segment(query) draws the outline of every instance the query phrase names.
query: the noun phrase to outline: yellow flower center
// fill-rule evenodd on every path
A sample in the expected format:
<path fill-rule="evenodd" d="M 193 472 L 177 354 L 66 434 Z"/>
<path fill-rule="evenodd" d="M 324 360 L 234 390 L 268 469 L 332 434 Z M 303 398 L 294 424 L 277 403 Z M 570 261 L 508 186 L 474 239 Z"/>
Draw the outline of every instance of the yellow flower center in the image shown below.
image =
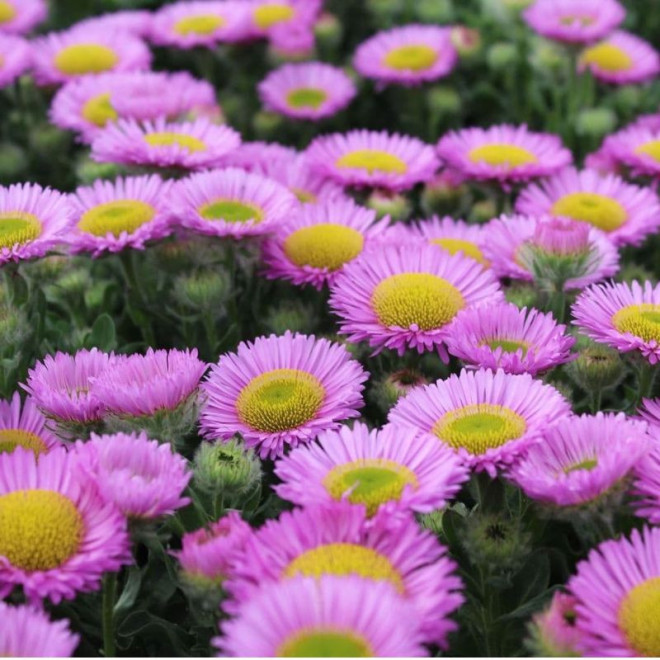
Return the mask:
<path fill-rule="evenodd" d="M 21 245 L 37 238 L 41 233 L 41 224 L 36 216 L 19 211 L 0 213 L 0 248 L 10 248 L 17 244 Z"/>
<path fill-rule="evenodd" d="M 582 64 L 587 65 L 595 65 L 598 69 L 611 72 L 627 71 L 633 67 L 634 61 L 627 52 L 621 48 L 613 44 L 605 42 L 586 49 L 580 59 Z"/>
<path fill-rule="evenodd" d="M 361 253 L 364 243 L 364 237 L 360 232 L 352 228 L 342 225 L 327 223 L 298 229 L 286 238 L 284 242 L 284 251 L 289 260 L 299 267 L 306 266 L 334 271 L 355 258 Z"/>
<path fill-rule="evenodd" d="M 84 522 L 73 502 L 65 496 L 55 491 L 34 489 L 14 491 L 0 496 L 0 556 L 6 557 L 12 565 L 25 571 L 44 571 L 53 569 L 62 565 L 77 552 L 84 534 Z"/>
<path fill-rule="evenodd" d="M 140 227 L 154 218 L 156 210 L 153 206 L 140 200 L 124 199 L 101 204 L 86 211 L 82 216 L 77 225 L 80 230 L 97 236 L 105 236 L 110 233 L 117 238 L 124 232 L 131 234 Z"/>
<path fill-rule="evenodd" d="M 424 273 L 401 273 L 386 278 L 376 286 L 372 295 L 371 303 L 380 323 L 388 327 L 410 328 L 413 324 L 422 330 L 437 329 L 449 323 L 466 304 L 459 290 L 446 280 L 435 275 Z"/>
<path fill-rule="evenodd" d="M 460 252 L 487 267 L 489 263 L 484 256 L 480 248 L 475 244 L 467 240 L 445 237 L 443 238 L 435 238 L 430 240 L 431 244 L 437 245 L 450 254 L 454 255 Z"/>
<path fill-rule="evenodd" d="M 155 132 L 144 135 L 144 139 L 149 146 L 158 147 L 178 146 L 192 153 L 204 151 L 207 149 L 206 144 L 200 139 L 184 133 L 166 132 Z"/>
<path fill-rule="evenodd" d="M 660 343 L 660 304 L 646 303 L 635 305 L 630 305 L 623 308 L 615 313 L 612 318 L 612 322 L 615 328 L 620 332 L 625 333 L 629 333 L 647 342 L 654 340 Z"/>
<path fill-rule="evenodd" d="M 514 168 L 524 165 L 538 162 L 536 155 L 524 148 L 515 145 L 503 144 L 487 144 L 471 149 L 468 156 L 471 161 L 477 163 L 485 163 L 492 166 L 504 166 L 508 168 Z"/>
<path fill-rule="evenodd" d="M 6 0 L 0 0 L 0 23 L 8 22 L 13 19 L 16 15 L 16 10 L 12 3 L 11 3 Z"/>
<path fill-rule="evenodd" d="M 598 460 L 595 458 L 588 458 L 574 464 L 568 466 L 563 469 L 563 474 L 569 474 L 576 471 L 581 470 L 591 470 L 598 466 Z"/>
<path fill-rule="evenodd" d="M 405 589 L 402 577 L 387 557 L 370 548 L 350 543 L 334 543 L 307 550 L 293 560 L 285 569 L 283 573 L 284 577 L 292 577 L 300 575 L 308 577 L 320 577 L 328 574 L 338 576 L 358 575 L 373 580 L 385 580 L 392 583 L 397 590 L 403 594 Z"/>
<path fill-rule="evenodd" d="M 368 640 L 350 630 L 344 630 L 320 628 L 304 629 L 300 632 L 294 634 L 284 641 L 275 653 L 275 657 L 374 657 L 375 655 Z"/>
<path fill-rule="evenodd" d="M 250 221 L 257 223 L 261 222 L 264 218 L 264 213 L 262 209 L 255 205 L 230 199 L 218 199 L 203 206 L 199 209 L 200 216 L 208 220 L 219 220 L 231 223 L 244 223 Z"/>
<path fill-rule="evenodd" d="M 390 50 L 384 57 L 383 64 L 387 67 L 397 70 L 423 71 L 432 67 L 438 59 L 438 52 L 426 44 L 411 44 L 401 46 Z"/>
<path fill-rule="evenodd" d="M 658 162 L 660 162 L 660 140 L 654 140 L 646 143 L 636 148 L 635 151 L 638 154 L 646 155 Z"/>
<path fill-rule="evenodd" d="M 273 433 L 297 428 L 315 417 L 325 398 L 325 390 L 318 378 L 307 372 L 295 369 L 275 369 L 253 378 L 242 390 L 236 400 L 236 410 L 241 421 L 251 428 L 260 431 Z"/>
<path fill-rule="evenodd" d="M 504 353 L 515 353 L 521 348 L 523 356 L 525 355 L 530 346 L 527 342 L 516 340 L 510 340 L 502 338 L 493 338 L 495 339 L 486 340 L 480 344 L 489 346 L 494 351 L 501 348 Z"/>
<path fill-rule="evenodd" d="M 287 95 L 287 101 L 288 105 L 294 108 L 308 108 L 318 109 L 326 100 L 328 95 L 322 88 L 303 87 L 289 91 Z"/>
<path fill-rule="evenodd" d="M 77 75 L 92 74 L 112 70 L 119 61 L 118 55 L 110 48 L 103 45 L 90 43 L 92 44 L 77 44 L 66 47 L 59 51 L 55 57 L 54 62 L 55 67 L 61 72 L 67 75 Z"/>
<path fill-rule="evenodd" d="M 660 577 L 652 577 L 634 587 L 625 597 L 622 602 L 618 614 L 619 624 L 629 645 L 642 657 L 656 657 L 660 656 L 660 607 Z"/>
<path fill-rule="evenodd" d="M 0 454 L 13 452 L 18 447 L 33 451 L 36 456 L 47 452 L 47 447 L 44 441 L 38 435 L 24 429 L 16 428 L 4 428 L 0 430 Z"/>
<path fill-rule="evenodd" d="M 338 168 L 348 168 L 365 170 L 370 174 L 378 172 L 404 174 L 407 170 L 407 164 L 397 156 L 383 150 L 371 149 L 362 149 L 349 152 L 340 157 L 335 164 Z"/>
<path fill-rule="evenodd" d="M 265 30 L 276 24 L 290 20 L 295 16 L 295 12 L 292 6 L 281 3 L 275 3 L 271 4 L 266 4 L 256 8 L 254 11 L 253 16 L 255 23 L 260 29 Z"/>
<path fill-rule="evenodd" d="M 111 104 L 111 94 L 108 92 L 96 96 L 88 100 L 84 105 L 81 113 L 83 118 L 87 121 L 99 127 L 104 127 L 107 123 L 116 121 L 119 117 L 118 113 Z"/>
<path fill-rule="evenodd" d="M 212 14 L 189 16 L 181 19 L 174 24 L 173 29 L 177 34 L 185 36 L 190 34 L 203 35 L 210 35 L 225 24 L 225 20 L 221 16 Z"/>
<path fill-rule="evenodd" d="M 418 487 L 418 481 L 415 473 L 406 466 L 387 459 L 360 459 L 355 461 L 336 466 L 324 477 L 323 484 L 329 494 L 336 500 L 340 500 L 348 492 L 347 500 L 352 503 L 365 505 L 369 516 L 373 515 L 378 509 L 380 505 L 390 501 L 399 501 L 406 486 Z"/>
<path fill-rule="evenodd" d="M 627 220 L 627 213 L 625 208 L 616 200 L 602 194 L 587 192 L 568 193 L 553 204 L 551 211 L 552 215 L 568 217 L 578 221 L 586 222 L 606 232 L 615 230 L 622 226 Z"/>
<path fill-rule="evenodd" d="M 447 444 L 456 449 L 463 448 L 472 454 L 477 455 L 485 453 L 488 449 L 499 447 L 522 436 L 527 426 L 524 418 L 513 411 L 501 405 L 483 403 L 481 404 L 472 404 L 447 412 L 435 425 L 432 432 Z"/>
<path fill-rule="evenodd" d="M 587 15 L 565 15 L 560 18 L 560 23 L 564 25 L 572 25 L 577 24 L 582 27 L 586 27 L 593 24 L 595 21 L 594 17 Z"/>

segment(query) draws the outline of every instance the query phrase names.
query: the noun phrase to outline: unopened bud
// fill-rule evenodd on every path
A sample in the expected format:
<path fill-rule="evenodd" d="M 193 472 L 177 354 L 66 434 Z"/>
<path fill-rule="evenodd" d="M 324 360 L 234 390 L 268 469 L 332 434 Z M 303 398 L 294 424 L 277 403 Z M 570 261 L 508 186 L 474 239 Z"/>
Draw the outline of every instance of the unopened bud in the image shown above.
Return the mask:
<path fill-rule="evenodd" d="M 566 366 L 569 375 L 580 388 L 589 393 L 613 387 L 619 384 L 625 373 L 625 365 L 618 351 L 609 347 L 594 343 L 580 351 L 577 358 Z"/>
<path fill-rule="evenodd" d="M 302 303 L 298 301 L 286 301 L 276 307 L 270 308 L 265 319 L 265 324 L 269 331 L 277 335 L 283 334 L 288 330 L 295 332 L 308 332 L 312 329 L 313 323 L 313 315 L 311 310 Z"/>
<path fill-rule="evenodd" d="M 616 114 L 610 108 L 594 108 L 582 110 L 577 116 L 576 121 L 576 132 L 580 135 L 595 137 L 600 138 L 612 132 L 616 126 L 617 122 Z"/>
<path fill-rule="evenodd" d="M 529 636 L 526 641 L 526 645 L 535 657 L 579 657 L 577 646 L 580 639 L 580 634 L 576 627 L 576 599 L 568 594 L 556 592 L 549 606 L 542 612 L 534 616 L 529 627 Z"/>
<path fill-rule="evenodd" d="M 173 296 L 180 305 L 195 311 L 204 312 L 216 312 L 218 317 L 222 311 L 222 306 L 226 299 L 230 289 L 230 283 L 228 274 L 224 270 L 218 269 L 216 270 L 205 270 L 177 276 L 174 281 Z"/>
<path fill-rule="evenodd" d="M 412 209 L 410 201 L 403 195 L 380 190 L 374 190 L 366 201 L 366 206 L 376 211 L 377 215 L 379 219 L 388 216 L 396 221 L 403 220 L 409 217 Z"/>
<path fill-rule="evenodd" d="M 451 29 L 450 37 L 451 41 L 460 57 L 464 58 L 468 58 L 472 57 L 480 52 L 482 47 L 482 41 L 481 34 L 478 30 L 459 25 Z"/>
<path fill-rule="evenodd" d="M 518 59 L 518 51 L 514 44 L 507 42 L 499 42 L 492 45 L 487 52 L 487 62 L 491 69 L 498 71 L 503 71 L 510 68 Z"/>

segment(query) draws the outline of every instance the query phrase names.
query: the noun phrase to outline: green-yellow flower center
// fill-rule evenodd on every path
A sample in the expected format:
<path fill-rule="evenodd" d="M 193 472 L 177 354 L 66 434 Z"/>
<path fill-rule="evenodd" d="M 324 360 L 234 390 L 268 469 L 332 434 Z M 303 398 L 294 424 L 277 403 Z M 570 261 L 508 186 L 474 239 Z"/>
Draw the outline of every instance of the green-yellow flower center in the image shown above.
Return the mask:
<path fill-rule="evenodd" d="M 401 497 L 405 488 L 410 485 L 415 490 L 418 486 L 418 481 L 415 473 L 406 466 L 387 459 L 361 459 L 333 467 L 324 478 L 323 484 L 329 494 L 336 500 L 341 500 L 346 493 L 348 501 L 354 504 L 361 504 L 365 505 L 370 516 L 374 514 L 382 504 L 392 501 L 398 501 Z"/>
<path fill-rule="evenodd" d="M 450 254 L 454 255 L 460 252 L 487 267 L 489 264 L 480 248 L 475 244 L 467 240 L 447 237 L 430 239 L 431 244 L 437 245 Z"/>
<path fill-rule="evenodd" d="M 519 438 L 524 434 L 527 425 L 523 417 L 502 405 L 482 403 L 483 404 L 472 404 L 447 412 L 435 425 L 432 432 L 447 444 L 456 449 L 462 448 L 475 455 L 484 454 L 488 449 L 500 447 L 508 442 Z"/>
<path fill-rule="evenodd" d="M 625 333 L 629 333 L 645 341 L 655 341 L 660 342 L 660 304 L 646 303 L 626 306 L 615 313 L 612 318 L 612 322 L 615 328 L 620 332 Z"/>
<path fill-rule="evenodd" d="M 225 24 L 225 20 L 221 16 L 213 14 L 206 14 L 204 15 L 194 15 L 182 18 L 174 24 L 173 29 L 176 33 L 183 36 L 191 35 L 210 35 Z"/>
<path fill-rule="evenodd" d="M 623 49 L 613 44 L 605 42 L 596 45 L 586 49 L 582 55 L 580 60 L 583 65 L 594 65 L 599 69 L 610 72 L 626 71 L 632 68 L 634 63 L 630 55 Z"/>
<path fill-rule="evenodd" d="M 430 330 L 439 328 L 450 322 L 466 304 L 460 291 L 445 279 L 428 273 L 402 273 L 393 275 L 383 280 L 376 286 L 372 295 L 371 303 L 380 323 L 388 327 L 410 328 L 414 324 L 421 330 Z"/>
<path fill-rule="evenodd" d="M 262 30 L 266 30 L 275 25 L 289 20 L 293 18 L 295 14 L 294 8 L 287 4 L 281 3 L 271 3 L 257 7 L 254 11 L 253 16 L 255 24 Z"/>
<path fill-rule="evenodd" d="M 501 348 L 504 353 L 515 353 L 522 348 L 522 355 L 524 356 L 530 347 L 529 343 L 518 340 L 512 340 L 501 338 L 494 338 L 492 339 L 483 341 L 481 345 L 487 345 L 494 351 Z"/>
<path fill-rule="evenodd" d="M 577 192 L 564 195 L 553 204 L 551 211 L 552 215 L 569 217 L 574 220 L 588 223 L 606 232 L 615 230 L 622 226 L 627 220 L 627 211 L 617 200 L 601 194 L 588 192 Z"/>
<path fill-rule="evenodd" d="M 83 107 L 81 113 L 83 118 L 96 126 L 103 127 L 108 123 L 116 121 L 119 117 L 117 112 L 112 105 L 111 100 L 111 94 L 108 92 L 93 97 L 86 102 Z"/>
<path fill-rule="evenodd" d="M 217 220 L 232 223 L 244 223 L 250 221 L 257 223 L 261 222 L 264 218 L 264 211 L 256 205 L 245 202 L 229 199 L 217 199 L 206 204 L 199 209 L 200 216 L 208 220 Z"/>
<path fill-rule="evenodd" d="M 47 447 L 44 441 L 36 434 L 24 429 L 16 428 L 4 428 L 0 430 L 0 454 L 13 452 L 18 447 L 33 451 L 36 456 L 47 452 Z"/>
<path fill-rule="evenodd" d="M 236 410 L 241 421 L 251 428 L 259 431 L 273 433 L 297 428 L 314 418 L 324 401 L 326 393 L 321 381 L 310 373 L 295 369 L 275 369 L 255 377 L 241 390 L 236 401 Z"/>
<path fill-rule="evenodd" d="M 154 218 L 156 210 L 153 206 L 140 200 L 124 199 L 101 204 L 86 211 L 82 216 L 77 225 L 80 230 L 97 236 L 105 236 L 109 233 L 118 238 L 124 232 L 131 234 L 140 227 Z"/>
<path fill-rule="evenodd" d="M 162 147 L 177 146 L 192 153 L 204 151 L 208 148 L 203 141 L 193 136 L 183 133 L 165 131 L 163 132 L 156 132 L 145 134 L 144 139 L 147 144 L 154 147 Z"/>
<path fill-rule="evenodd" d="M 98 44 L 90 43 L 88 44 L 75 44 L 64 48 L 57 53 L 54 60 L 54 65 L 58 70 L 67 75 L 79 75 L 99 73 L 112 70 L 119 61 L 119 57 L 111 48 Z"/>
<path fill-rule="evenodd" d="M 37 238 L 41 233 L 41 224 L 35 215 L 18 211 L 10 211 L 8 212 L 0 213 L 0 248 L 10 248 L 17 244 L 21 245 Z"/>
<path fill-rule="evenodd" d="M 564 25 L 578 25 L 582 27 L 586 27 L 593 24 L 595 21 L 594 17 L 589 15 L 565 15 L 560 18 L 560 23 Z"/>
<path fill-rule="evenodd" d="M 335 165 L 340 168 L 346 168 L 366 170 L 370 174 L 377 172 L 404 174 L 407 170 L 407 164 L 397 156 L 386 151 L 375 149 L 361 149 L 346 153 L 337 160 Z"/>
<path fill-rule="evenodd" d="M 562 469 L 564 474 L 569 474 L 576 471 L 583 470 L 589 471 L 597 467 L 598 463 L 597 458 L 588 458 L 568 466 Z"/>
<path fill-rule="evenodd" d="M 319 88 L 307 87 L 303 87 L 289 91 L 286 98 L 288 105 L 294 108 L 308 108 L 319 109 L 326 100 L 328 96 L 325 90 Z"/>
<path fill-rule="evenodd" d="M 634 587 L 626 595 L 621 604 L 618 614 L 619 624 L 628 643 L 640 657 L 656 657 L 660 656 L 660 607 L 660 577 L 652 577 Z"/>
<path fill-rule="evenodd" d="M 82 517 L 73 502 L 65 496 L 55 491 L 34 489 L 14 491 L 0 496 L 0 556 L 6 557 L 12 565 L 25 571 L 44 571 L 53 569 L 62 565 L 77 552 L 84 534 L 84 523 Z"/>
<path fill-rule="evenodd" d="M 308 266 L 335 271 L 358 256 L 362 251 L 364 243 L 364 237 L 360 232 L 350 227 L 337 224 L 327 223 L 302 228 L 292 233 L 285 239 L 283 247 L 285 253 L 289 260 L 299 267 Z"/>
<path fill-rule="evenodd" d="M 8 22 L 13 19 L 16 15 L 16 10 L 12 3 L 11 3 L 6 0 L 0 0 L 0 23 Z"/>
<path fill-rule="evenodd" d="M 438 59 L 438 52 L 429 46 L 424 44 L 410 44 L 397 47 L 389 51 L 384 58 L 383 63 L 386 67 L 401 71 L 403 70 L 420 71 L 426 70 L 432 67 Z"/>
<path fill-rule="evenodd" d="M 308 577 L 320 577 L 327 574 L 338 576 L 356 575 L 373 580 L 385 580 L 392 583 L 395 588 L 401 593 L 406 592 L 401 575 L 386 556 L 372 549 L 361 545 L 349 543 L 333 543 L 322 545 L 304 552 L 294 559 L 283 571 L 284 577 L 292 577 L 300 575 Z"/>
<path fill-rule="evenodd" d="M 317 629 L 304 629 L 285 640 L 275 653 L 276 657 L 374 657 L 375 655 L 368 640 L 350 630 L 315 628 Z"/>
<path fill-rule="evenodd" d="M 646 155 L 658 162 L 660 162 L 660 140 L 654 140 L 646 143 L 636 148 L 635 152 L 638 154 Z"/>
<path fill-rule="evenodd" d="M 504 166 L 508 168 L 513 168 L 538 162 L 536 155 L 530 151 L 517 145 L 503 144 L 487 144 L 471 149 L 467 155 L 471 161 L 475 163 L 485 163 L 492 166 Z"/>

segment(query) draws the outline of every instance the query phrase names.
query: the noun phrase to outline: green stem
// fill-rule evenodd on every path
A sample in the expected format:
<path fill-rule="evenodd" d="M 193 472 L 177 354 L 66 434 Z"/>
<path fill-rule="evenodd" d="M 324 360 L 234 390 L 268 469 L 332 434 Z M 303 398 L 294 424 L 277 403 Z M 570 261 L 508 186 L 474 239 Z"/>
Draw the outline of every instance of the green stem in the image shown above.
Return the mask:
<path fill-rule="evenodd" d="M 113 657 L 116 655 L 115 650 L 115 631 L 114 608 L 116 602 L 117 582 L 117 577 L 116 573 L 107 573 L 103 578 L 102 605 L 103 652 L 105 657 Z"/>
<path fill-rule="evenodd" d="M 592 415 L 596 413 L 600 410 L 602 401 L 602 389 L 598 388 L 600 389 L 590 392 L 591 405 L 591 409 Z"/>
<path fill-rule="evenodd" d="M 653 387 L 657 371 L 656 367 L 646 362 L 643 362 L 637 366 L 637 382 L 638 386 L 637 397 L 635 401 L 635 408 L 638 408 L 642 404 L 643 399 L 652 397 Z"/>
<path fill-rule="evenodd" d="M 207 311 L 204 311 L 202 319 L 209 348 L 209 357 L 214 360 L 217 358 L 216 352 L 218 345 L 218 338 L 216 324 L 215 320 L 212 314 Z"/>

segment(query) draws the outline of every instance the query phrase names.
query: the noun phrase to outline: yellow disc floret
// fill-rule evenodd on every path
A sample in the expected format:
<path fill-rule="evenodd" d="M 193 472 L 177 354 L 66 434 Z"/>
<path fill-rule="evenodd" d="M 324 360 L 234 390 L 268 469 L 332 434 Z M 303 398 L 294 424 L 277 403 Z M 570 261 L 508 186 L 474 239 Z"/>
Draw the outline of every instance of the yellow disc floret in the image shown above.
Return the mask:
<path fill-rule="evenodd" d="M 189 16 L 181 19 L 174 24 L 173 29 L 176 33 L 183 36 L 190 35 L 210 35 L 225 24 L 225 20 L 221 16 L 213 14 L 208 14 L 204 15 L 199 15 Z"/>
<path fill-rule="evenodd" d="M 522 350 L 522 355 L 525 355 L 530 346 L 529 343 L 518 340 L 513 340 L 502 338 L 494 338 L 483 341 L 481 345 L 487 345 L 494 351 L 501 348 L 504 353 L 515 353 L 519 350 Z"/>
<path fill-rule="evenodd" d="M 399 501 L 406 487 L 410 486 L 415 490 L 418 485 L 417 477 L 414 472 L 404 465 L 387 459 L 361 459 L 334 467 L 323 480 L 323 484 L 329 494 L 336 500 L 341 500 L 345 495 L 347 500 L 354 504 L 362 504 L 366 506 L 368 515 L 373 515 L 378 509 L 380 505 L 390 501 Z"/>
<path fill-rule="evenodd" d="M 460 252 L 485 266 L 489 265 L 481 250 L 475 243 L 462 239 L 446 237 L 430 239 L 431 244 L 437 245 L 450 254 L 456 254 Z"/>
<path fill-rule="evenodd" d="M 274 433 L 297 428 L 315 417 L 325 398 L 325 390 L 318 378 L 307 372 L 295 369 L 276 369 L 264 373 L 252 379 L 241 391 L 236 401 L 236 410 L 241 422 L 258 431 Z"/>
<path fill-rule="evenodd" d="M 361 253 L 364 245 L 364 237 L 360 232 L 350 227 L 337 224 L 327 223 L 302 228 L 295 231 L 286 238 L 283 245 L 284 251 L 289 260 L 299 267 L 307 266 L 334 271 L 355 258 Z"/>
<path fill-rule="evenodd" d="M 13 3 L 9 2 L 6 0 L 0 0 L 0 24 L 8 22 L 13 19 L 16 15 L 16 10 Z"/>
<path fill-rule="evenodd" d="M 156 210 L 153 206 L 143 201 L 131 199 L 126 199 L 104 203 L 90 209 L 83 214 L 77 225 L 80 230 L 97 236 L 105 236 L 109 233 L 116 237 L 120 236 L 124 232 L 131 234 L 140 227 L 154 218 Z"/>
<path fill-rule="evenodd" d="M 117 112 L 112 105 L 111 100 L 111 94 L 108 92 L 93 97 L 84 104 L 81 113 L 83 118 L 98 127 L 104 127 L 107 123 L 116 121 L 119 117 Z"/>
<path fill-rule="evenodd" d="M 287 4 L 281 3 L 272 3 L 260 6 L 255 9 L 253 15 L 255 24 L 262 30 L 266 30 L 275 25 L 289 20 L 293 18 L 295 14 L 294 8 Z"/>
<path fill-rule="evenodd" d="M 456 449 L 462 448 L 475 455 L 483 454 L 489 449 L 499 447 L 510 441 L 520 438 L 524 434 L 527 425 L 523 417 L 503 406 L 494 404 L 482 403 L 468 405 L 448 412 L 436 423 L 432 431 L 438 437 L 447 444 Z"/>
<path fill-rule="evenodd" d="M 625 333 L 629 333 L 645 341 L 653 341 L 660 342 L 660 304 L 646 303 L 630 305 L 623 308 L 614 314 L 612 318 L 612 322 L 615 328 L 620 332 Z"/>
<path fill-rule="evenodd" d="M 0 430 L 0 454 L 13 452 L 17 447 L 21 447 L 27 450 L 31 450 L 36 456 L 47 452 L 47 447 L 44 441 L 36 434 L 24 429 L 16 428 L 4 428 Z"/>
<path fill-rule="evenodd" d="M 59 51 L 55 57 L 54 64 L 59 71 L 67 75 L 79 75 L 99 73 L 112 70 L 119 61 L 118 55 L 109 47 L 98 44 L 91 43 L 89 44 L 77 44 L 66 47 Z"/>
<path fill-rule="evenodd" d="M 74 503 L 67 497 L 55 491 L 34 489 L 14 491 L 0 496 L 0 555 L 6 558 L 13 566 L 29 572 L 50 570 L 61 566 L 77 552 L 84 534 L 84 522 Z"/>
<path fill-rule="evenodd" d="M 0 248 L 11 248 L 16 245 L 21 245 L 38 238 L 41 233 L 41 224 L 36 216 L 19 211 L 14 212 L 13 211 L 0 213 Z"/>
<path fill-rule="evenodd" d="M 616 200 L 601 194 L 589 192 L 577 192 L 567 194 L 556 201 L 553 205 L 551 211 L 552 215 L 569 217 L 574 220 L 588 223 L 606 232 L 615 230 L 622 226 L 627 220 L 627 213 L 625 208 Z"/>
<path fill-rule="evenodd" d="M 390 50 L 385 56 L 383 62 L 384 66 L 400 71 L 407 70 L 416 72 L 426 70 L 432 67 L 438 59 L 438 52 L 426 44 L 411 44 L 401 46 Z"/>
<path fill-rule="evenodd" d="M 619 624 L 629 645 L 636 651 L 636 655 L 644 657 L 660 657 L 660 577 L 653 577 L 632 588 L 622 601 L 618 614 Z"/>
<path fill-rule="evenodd" d="M 645 155 L 651 157 L 654 161 L 660 162 L 660 140 L 654 140 L 646 143 L 636 148 L 635 153 Z"/>
<path fill-rule="evenodd" d="M 337 160 L 335 165 L 340 168 L 349 168 L 365 170 L 370 174 L 377 172 L 381 172 L 389 174 L 404 174 L 408 168 L 406 163 L 397 156 L 386 151 L 375 149 L 361 149 L 346 153 Z"/>
<path fill-rule="evenodd" d="M 288 92 L 286 97 L 288 105 L 294 108 L 308 108 L 319 109 L 326 100 L 328 95 L 325 90 L 319 88 L 307 87 L 302 87 Z"/>
<path fill-rule="evenodd" d="M 231 223 L 244 223 L 250 221 L 257 223 L 261 222 L 264 218 L 264 211 L 256 205 L 240 201 L 228 199 L 217 199 L 206 204 L 199 209 L 200 216 L 208 220 L 219 220 Z"/>
<path fill-rule="evenodd" d="M 445 279 L 428 273 L 401 273 L 386 278 L 376 286 L 372 295 L 371 303 L 380 323 L 387 327 L 409 328 L 415 324 L 420 330 L 430 330 L 439 328 L 450 322 L 466 304 L 460 291 Z"/>
<path fill-rule="evenodd" d="M 594 65 L 599 69 L 610 72 L 617 72 L 630 70 L 633 66 L 634 62 L 630 55 L 623 49 L 611 43 L 601 43 L 586 49 L 580 58 L 580 62 L 584 65 Z"/>
<path fill-rule="evenodd" d="M 475 163 L 485 163 L 492 166 L 503 166 L 509 168 L 513 168 L 538 162 L 536 155 L 530 151 L 517 145 L 503 144 L 487 144 L 471 149 L 468 154 L 468 158 Z"/>
<path fill-rule="evenodd" d="M 145 135 L 144 139 L 150 146 L 157 147 L 177 146 L 191 153 L 205 151 L 207 147 L 203 141 L 193 136 L 184 133 L 166 132 L 153 132 Z"/>
<path fill-rule="evenodd" d="M 369 643 L 366 639 L 350 630 L 320 629 L 306 629 L 289 637 L 277 650 L 275 654 L 276 657 L 374 657 L 375 655 Z"/>
<path fill-rule="evenodd" d="M 361 545 L 350 543 L 334 543 L 322 545 L 304 552 L 293 560 L 285 569 L 283 573 L 284 577 L 293 577 L 299 575 L 310 577 L 320 577 L 324 575 L 332 575 L 339 576 L 356 575 L 373 580 L 385 580 L 392 583 L 401 594 L 405 591 L 401 575 L 388 558 L 373 549 Z"/>

